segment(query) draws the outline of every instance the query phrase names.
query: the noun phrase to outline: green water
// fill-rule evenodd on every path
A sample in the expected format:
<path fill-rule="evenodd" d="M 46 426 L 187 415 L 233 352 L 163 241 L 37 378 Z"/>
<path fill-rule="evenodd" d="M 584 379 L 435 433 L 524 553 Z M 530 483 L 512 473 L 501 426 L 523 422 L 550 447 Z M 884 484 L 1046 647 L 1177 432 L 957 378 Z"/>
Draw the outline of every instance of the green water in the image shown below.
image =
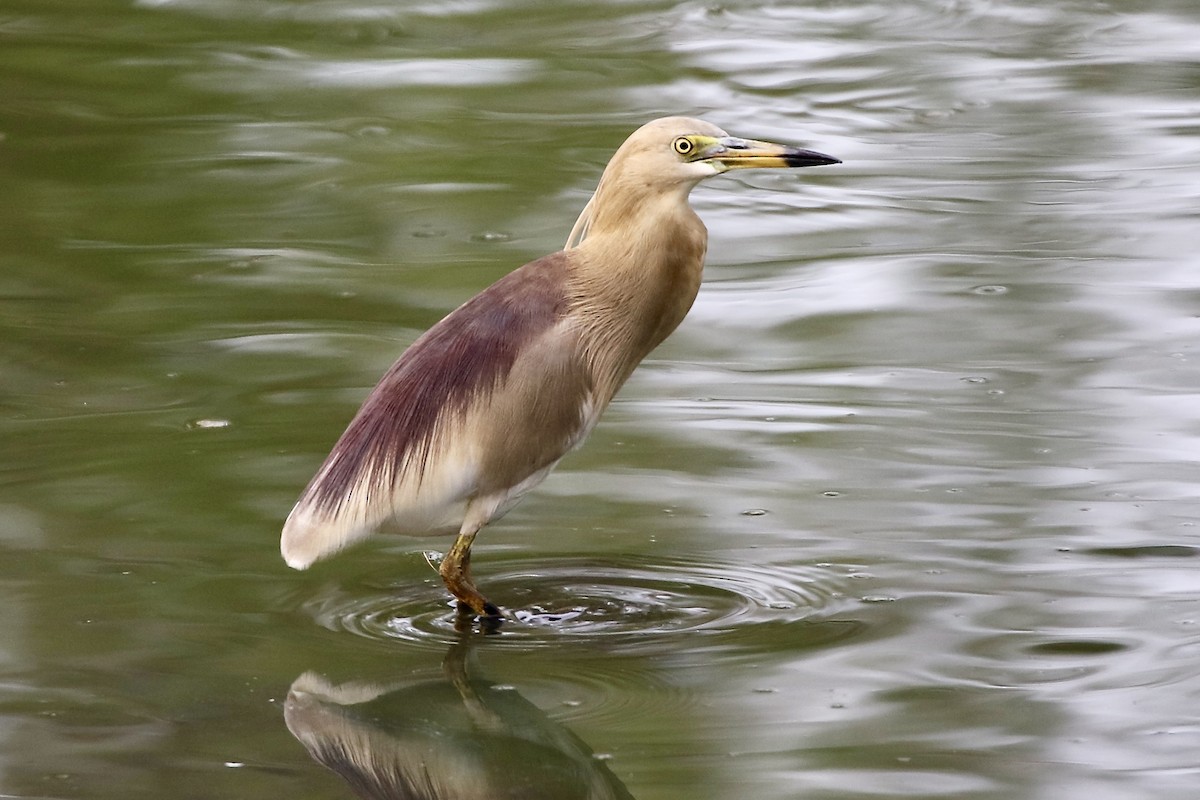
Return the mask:
<path fill-rule="evenodd" d="M 937 798 L 1067 800 L 1195 797 L 1200 780 L 1200 389 L 1200 235 L 1200 9 L 1187 2 L 648 3 L 172 1 L 0 0 L 0 797 L 26 798 L 401 797 L 485 798 Z M 638 370 L 584 448 L 476 544 L 475 575 L 490 597 L 519 615 L 496 636 L 460 636 L 424 551 L 446 548 L 443 539 L 380 539 L 300 574 L 285 568 L 276 551 L 282 518 L 371 385 L 407 343 L 450 309 L 517 265 L 560 247 L 611 152 L 642 121 L 674 112 L 702 116 L 738 135 L 792 142 L 843 158 L 841 167 L 715 178 L 692 195 L 711 232 L 706 283 L 688 321 Z"/>

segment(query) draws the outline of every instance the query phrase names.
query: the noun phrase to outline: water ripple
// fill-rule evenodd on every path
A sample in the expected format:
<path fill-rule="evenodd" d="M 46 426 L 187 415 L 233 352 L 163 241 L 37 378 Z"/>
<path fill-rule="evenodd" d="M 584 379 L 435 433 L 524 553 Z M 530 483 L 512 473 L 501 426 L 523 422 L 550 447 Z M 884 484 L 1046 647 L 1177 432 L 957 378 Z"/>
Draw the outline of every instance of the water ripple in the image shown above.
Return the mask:
<path fill-rule="evenodd" d="M 602 641 L 607 651 L 615 647 L 643 649 L 675 634 L 703 635 L 705 644 L 742 640 L 764 626 L 772 631 L 766 638 L 778 642 L 779 627 L 801 624 L 806 636 L 817 634 L 810 618 L 844 599 L 843 587 L 853 569 L 832 565 L 792 566 L 716 563 L 679 559 L 649 565 L 629 558 L 599 560 L 587 558 L 491 561 L 482 583 L 489 596 L 510 611 L 497 639 L 524 647 L 554 646 L 570 641 Z M 443 645 L 459 637 L 452 605 L 435 602 L 431 595 L 441 589 L 432 582 L 380 587 L 356 595 L 343 588 L 332 589 L 306 604 L 306 611 L 325 628 L 345 631 L 372 639 Z M 846 625 L 837 625 L 835 639 L 846 634 Z M 831 631 L 823 630 L 817 638 L 827 641 Z"/>

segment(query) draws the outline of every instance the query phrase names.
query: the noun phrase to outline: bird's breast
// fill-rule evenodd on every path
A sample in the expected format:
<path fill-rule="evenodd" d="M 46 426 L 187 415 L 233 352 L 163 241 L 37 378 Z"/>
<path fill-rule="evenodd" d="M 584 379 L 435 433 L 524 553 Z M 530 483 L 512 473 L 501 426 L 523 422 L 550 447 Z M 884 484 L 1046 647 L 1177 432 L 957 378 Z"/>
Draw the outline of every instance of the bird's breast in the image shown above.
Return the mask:
<path fill-rule="evenodd" d="M 568 313 L 578 324 L 589 363 L 600 387 L 612 389 L 598 393 L 610 398 L 641 360 L 677 328 L 691 308 L 700 288 L 706 244 L 706 231 L 694 214 L 687 224 L 664 225 L 632 238 L 609 236 L 588 238 L 574 253 L 581 251 L 571 276 L 572 305 Z"/>

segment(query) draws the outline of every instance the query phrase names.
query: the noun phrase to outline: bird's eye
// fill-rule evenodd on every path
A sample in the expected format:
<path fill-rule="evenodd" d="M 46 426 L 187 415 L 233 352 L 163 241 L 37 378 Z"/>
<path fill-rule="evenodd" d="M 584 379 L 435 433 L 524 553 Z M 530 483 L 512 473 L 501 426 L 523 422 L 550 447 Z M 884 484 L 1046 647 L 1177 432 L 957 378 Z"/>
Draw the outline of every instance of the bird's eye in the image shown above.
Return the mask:
<path fill-rule="evenodd" d="M 681 155 L 688 155 L 693 151 L 694 145 L 692 141 L 685 137 L 679 137 L 674 140 L 673 145 L 675 152 Z"/>

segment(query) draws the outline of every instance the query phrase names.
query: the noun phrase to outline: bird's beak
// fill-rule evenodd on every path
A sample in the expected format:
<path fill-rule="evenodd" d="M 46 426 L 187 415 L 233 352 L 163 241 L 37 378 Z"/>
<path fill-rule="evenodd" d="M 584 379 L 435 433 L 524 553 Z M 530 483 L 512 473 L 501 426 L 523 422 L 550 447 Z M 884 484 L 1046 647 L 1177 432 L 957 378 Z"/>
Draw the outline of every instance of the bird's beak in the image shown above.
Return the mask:
<path fill-rule="evenodd" d="M 825 165 L 841 163 L 839 159 L 817 152 L 796 147 L 768 142 L 742 139 L 734 137 L 715 138 L 704 150 L 703 160 L 712 165 L 719 171 L 750 168 L 790 168 Z"/>

